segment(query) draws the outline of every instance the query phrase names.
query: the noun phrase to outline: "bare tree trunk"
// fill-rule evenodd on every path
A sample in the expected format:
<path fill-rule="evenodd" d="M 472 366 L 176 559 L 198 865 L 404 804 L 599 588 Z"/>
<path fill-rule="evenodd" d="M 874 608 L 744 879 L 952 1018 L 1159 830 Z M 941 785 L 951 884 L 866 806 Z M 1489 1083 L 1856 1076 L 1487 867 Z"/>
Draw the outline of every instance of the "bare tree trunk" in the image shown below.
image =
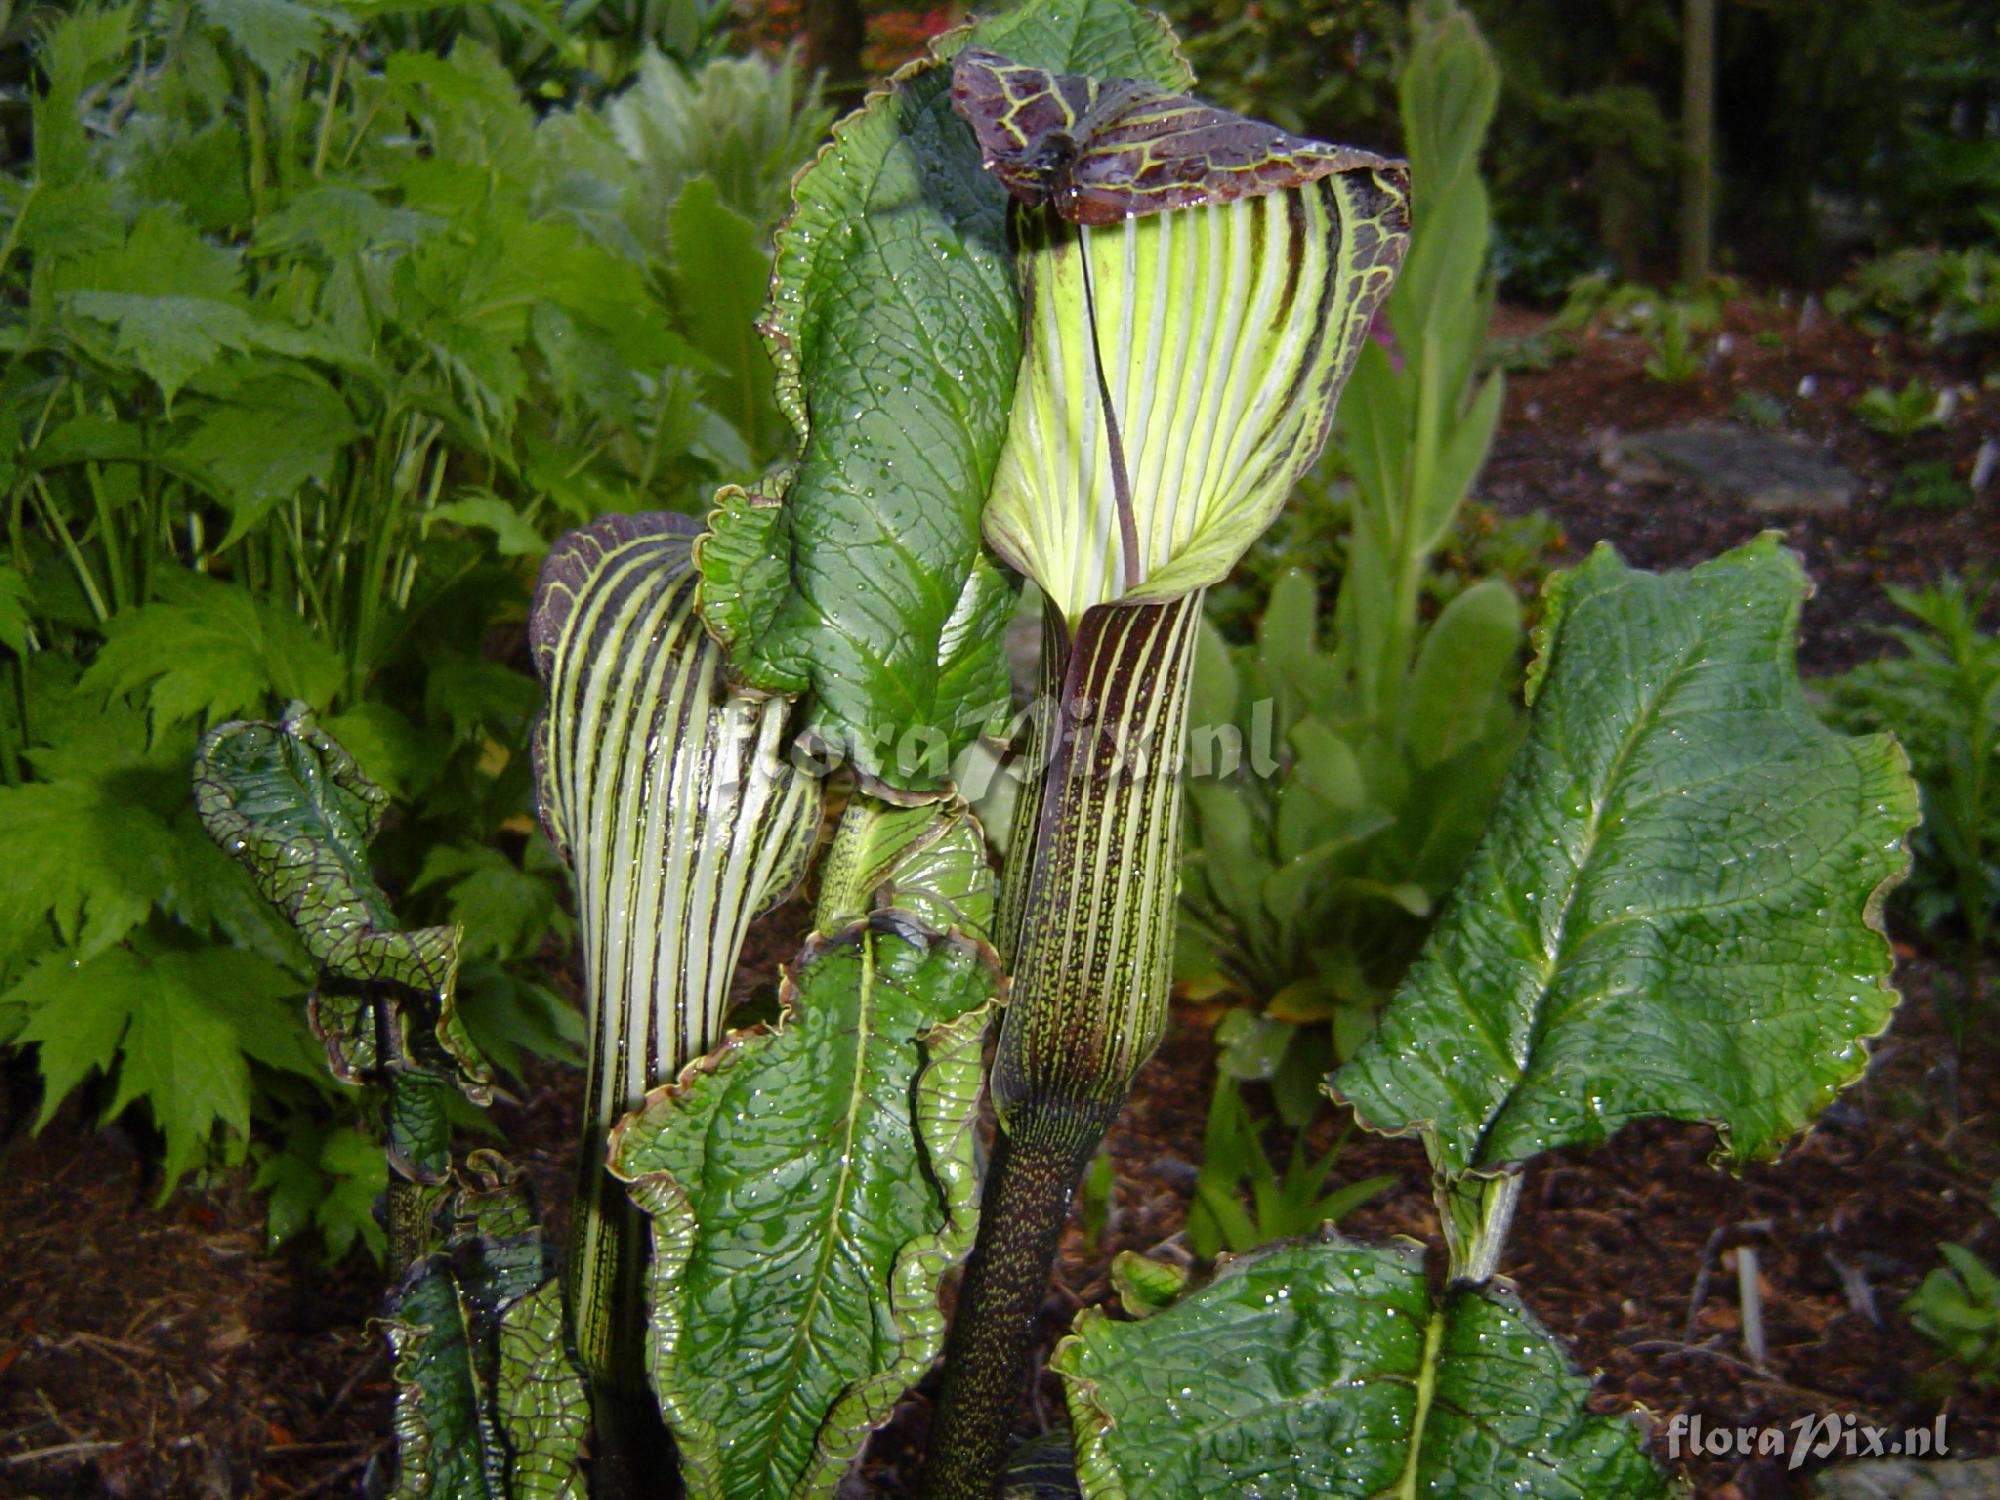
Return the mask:
<path fill-rule="evenodd" d="M 1683 282 L 1692 285 L 1710 273 L 1713 236 L 1716 0 L 1684 0 L 1682 140 L 1683 173 L 1680 208 L 1680 275 Z"/>
<path fill-rule="evenodd" d="M 807 0 L 804 12 L 807 67 L 823 72 L 828 95 L 841 103 L 853 102 L 867 81 L 861 58 L 866 44 L 866 23 L 860 0 Z"/>

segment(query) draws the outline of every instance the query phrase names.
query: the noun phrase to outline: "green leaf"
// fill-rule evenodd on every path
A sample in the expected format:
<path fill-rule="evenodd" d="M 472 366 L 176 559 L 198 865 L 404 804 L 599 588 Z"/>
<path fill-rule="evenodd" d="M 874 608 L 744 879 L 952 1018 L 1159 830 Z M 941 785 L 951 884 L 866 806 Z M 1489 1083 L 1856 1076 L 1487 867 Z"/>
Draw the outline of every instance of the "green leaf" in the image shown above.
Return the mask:
<path fill-rule="evenodd" d="M 1366 1046 L 1335 1078 L 1335 1087 L 1377 1128 L 1420 1130 L 1441 1172 L 1490 1171 L 1560 1146 L 1599 1141 L 1630 1120 L 1652 1116 L 1714 1122 L 1734 1159 L 1765 1155 L 1801 1127 L 1866 1065 L 1865 1040 L 1883 1030 L 1897 1000 L 1879 911 L 1884 893 L 1908 868 L 1903 839 L 1917 819 L 1916 797 L 1900 750 L 1887 737 L 1845 738 L 1823 727 L 1806 706 L 1792 663 L 1803 581 L 1796 561 L 1768 536 L 1684 574 L 1654 575 L 1627 569 L 1607 547 L 1550 585 L 1531 730 L 1451 906 Z"/>
<path fill-rule="evenodd" d="M 193 773 L 196 808 L 211 837 L 248 870 L 266 899 L 283 912 L 323 970 L 311 1011 L 336 1076 L 351 1081 L 380 1069 L 447 1076 L 470 1098 L 483 1104 L 490 1093 L 490 1072 L 456 1014 L 455 989 L 461 932 L 454 926 L 400 931 L 367 865 L 367 845 L 379 827 L 387 799 L 303 706 L 295 703 L 282 724 L 231 722 L 209 731 L 198 747 Z"/>
<path fill-rule="evenodd" d="M 1117 1322 L 1095 1309 L 1085 1312 L 1050 1361 L 1064 1381 L 1077 1447 L 1079 1477 L 1088 1500 L 1177 1500 L 1196 1495 L 1256 1496 L 1260 1500 L 1385 1500 L 1394 1497 L 1520 1494 L 1548 1500 L 1663 1500 L 1670 1493 L 1629 1422 L 1593 1415 L 1584 1403 L 1589 1383 L 1572 1372 L 1564 1351 L 1506 1288 L 1458 1289 L 1433 1302 L 1419 1247 L 1372 1248 L 1330 1237 L 1228 1262 L 1211 1283 L 1141 1322 Z"/>
<path fill-rule="evenodd" d="M 426 536 L 437 524 L 444 523 L 487 531 L 494 539 L 496 548 L 501 556 L 540 556 L 547 548 L 539 530 L 514 506 L 494 493 L 475 493 L 431 507 L 424 515 L 423 525 Z"/>
<path fill-rule="evenodd" d="M 733 423 L 754 452 L 767 453 L 778 443 L 781 424 L 771 391 L 772 364 L 756 328 L 769 287 L 768 257 L 756 225 L 724 204 L 715 182 L 697 177 L 683 188 L 668 213 L 678 305 L 688 341 L 714 363 L 714 374 L 703 382 L 710 403 Z"/>
<path fill-rule="evenodd" d="M 881 925 L 810 950 L 785 985 L 786 1016 L 776 1032 L 738 1033 L 622 1123 L 613 1136 L 611 1167 L 654 1220 L 650 1368 L 693 1497 L 829 1497 L 866 1438 L 936 1355 L 944 1328 L 938 1280 L 970 1248 L 977 1189 L 973 1155 L 982 1039 L 996 982 L 989 951 L 955 941 L 924 947 Z"/>
<path fill-rule="evenodd" d="M 446 221 L 440 217 L 390 205 L 359 189 L 336 186 L 319 186 L 299 194 L 258 224 L 252 252 L 259 255 L 276 255 L 312 249 L 330 264 L 342 263 L 367 250 L 380 250 L 393 245 L 412 246 L 445 227 Z"/>
<path fill-rule="evenodd" d="M 336 7 L 301 4 L 296 0 L 200 0 L 200 9 L 211 25 L 223 32 L 271 79 L 299 58 L 315 53 L 329 33 L 351 34 L 357 29 L 354 21 Z"/>
<path fill-rule="evenodd" d="M 819 868 L 814 931 L 827 936 L 876 910 L 892 908 L 914 919 L 936 936 L 956 931 L 979 941 L 991 942 L 994 916 L 994 881 L 986 862 L 983 830 L 961 801 L 900 807 L 858 792 L 843 812 L 841 823 Z"/>
<path fill-rule="evenodd" d="M 798 431 L 800 458 L 777 514 L 726 504 L 700 563 L 737 673 L 764 690 L 814 692 L 812 728 L 866 773 L 907 789 L 931 789 L 940 781 L 927 765 L 901 766 L 882 728 L 921 727 L 944 735 L 947 763 L 1009 699 L 1002 637 L 1012 590 L 980 550 L 980 522 L 1004 434 L 1020 350 L 1018 301 L 1007 243 L 1004 191 L 984 173 L 972 134 L 950 110 L 950 72 L 936 56 L 911 66 L 837 129 L 834 143 L 796 183 L 794 213 L 777 235 L 777 266 L 767 324 L 778 369 L 778 403 Z M 1120 0 L 1036 1 L 947 37 L 939 52 L 980 44 L 1037 67 L 1185 84 L 1188 75 L 1160 23 Z M 727 563 L 741 579 L 741 560 L 767 548 L 783 563 L 784 591 L 766 570 L 747 593 L 710 568 Z M 730 531 L 747 522 L 758 534 L 746 543 Z"/>
<path fill-rule="evenodd" d="M 303 1032 L 295 1008 L 301 986 L 295 975 L 251 953 L 229 948 L 200 948 L 148 957 L 118 948 L 79 963 L 63 954 L 46 957 L 0 998 L 0 1014 L 11 1008 L 25 1014 L 15 1040 L 37 1045 L 46 1088 L 39 1129 L 76 1084 L 94 1070 L 109 1074 L 116 1049 L 116 1089 L 104 1117 L 113 1118 L 134 1102 L 146 1101 L 167 1143 L 161 1199 L 197 1164 L 218 1124 L 244 1136 L 250 1126 L 250 1054 L 271 1053 L 273 1024 Z"/>
<path fill-rule="evenodd" d="M 27 656 L 32 623 L 28 605 L 31 595 L 29 581 L 19 572 L 10 566 L 0 565 L 0 645 L 23 657 Z"/>
<path fill-rule="evenodd" d="M 490 1152 L 477 1152 L 467 1162 L 471 1181 L 451 1195 L 438 1215 L 445 1229 L 441 1250 L 415 1265 L 393 1295 L 384 1323 L 396 1361 L 397 1395 L 394 1416 L 400 1470 L 394 1500 L 582 1500 L 586 1493 L 579 1452 L 590 1419 L 584 1384 L 562 1348 L 561 1288 L 548 1274 L 532 1208 L 508 1166 Z"/>
<path fill-rule="evenodd" d="M 289 375 L 249 379 L 231 391 L 228 401 L 203 407 L 188 435 L 173 446 L 171 457 L 199 471 L 232 513 L 231 525 L 218 550 L 229 547 L 253 530 L 276 504 L 289 500 L 310 484 L 329 490 L 341 452 L 360 432 L 340 394 L 326 384 Z"/>
<path fill-rule="evenodd" d="M 492 845 L 462 844 L 432 848 L 411 888 L 413 893 L 436 887 L 444 888 L 452 922 L 466 933 L 461 949 L 467 956 L 486 954 L 510 958 L 532 957 L 558 917 L 558 887 L 547 878 L 528 871 Z"/>
<path fill-rule="evenodd" d="M 1427 769 L 1446 761 L 1483 736 L 1494 699 L 1507 680 L 1522 640 L 1520 602 L 1511 585 L 1502 579 L 1487 579 L 1465 590 L 1448 603 L 1426 633 L 1419 650 L 1408 689 L 1406 737 L 1415 764 Z"/>
<path fill-rule="evenodd" d="M 219 720 L 235 713 L 260 711 L 270 699 L 298 699 L 323 707 L 337 690 L 344 675 L 341 659 L 286 608 L 257 600 L 249 590 L 217 582 L 201 574 L 176 570 L 163 574 L 159 586 L 167 601 L 118 612 L 105 626 L 106 642 L 79 684 L 81 691 L 134 696 L 147 704 L 155 736 L 166 726 L 193 719 Z"/>
<path fill-rule="evenodd" d="M 9 865 L 7 900 L 0 902 L 0 968 L 31 950 L 53 922 L 54 933 L 82 959 L 97 955 L 137 926 L 169 887 L 176 856 L 170 831 L 146 810 L 133 807 L 111 782 L 63 780 L 0 788 L 0 846 Z"/>

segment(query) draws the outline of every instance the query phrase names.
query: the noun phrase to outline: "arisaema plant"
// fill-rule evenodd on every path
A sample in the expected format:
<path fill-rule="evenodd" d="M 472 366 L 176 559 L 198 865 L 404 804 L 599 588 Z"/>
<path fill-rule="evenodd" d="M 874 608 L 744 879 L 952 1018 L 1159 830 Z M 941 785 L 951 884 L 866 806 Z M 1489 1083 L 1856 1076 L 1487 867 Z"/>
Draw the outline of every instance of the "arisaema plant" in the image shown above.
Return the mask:
<path fill-rule="evenodd" d="M 1400 163 L 1295 138 L 1145 83 L 1064 76 L 970 49 L 954 60 L 953 103 L 978 135 L 985 161 L 1012 194 L 1025 341 L 1009 429 L 983 519 L 989 544 L 1043 592 L 1042 716 L 1017 808 L 1000 932 L 1014 983 L 990 1083 L 1001 1131 L 986 1187 L 983 1234 L 963 1285 L 929 1472 L 937 1496 L 982 1495 L 1003 1454 L 1015 1392 L 1074 1183 L 1165 1029 L 1178 883 L 1182 762 L 1202 598 L 1267 525 L 1323 444 L 1340 387 L 1401 257 L 1408 224 L 1408 179 Z"/>
<path fill-rule="evenodd" d="M 1166 28 L 1120 0 L 1031 0 L 947 37 L 867 100 L 795 185 L 765 321 L 798 462 L 720 497 L 705 524 L 651 514 L 609 517 L 563 539 L 544 566 L 530 637 L 548 694 L 535 765 L 545 831 L 574 871 L 591 1049 L 564 1327 L 576 1374 L 550 1334 L 556 1296 L 507 1172 L 487 1158 L 430 1157 L 412 1184 L 414 1269 L 395 1303 L 403 1496 L 482 1497 L 576 1494 L 583 1385 L 596 1401 L 595 1492 L 672 1492 L 664 1455 L 619 1443 L 657 1407 L 694 1500 L 825 1500 L 944 1343 L 949 1276 L 964 1263 L 925 1485 L 935 1500 L 987 1500 L 1003 1486 L 1025 1355 L 1074 1182 L 1161 1034 L 1168 998 L 1184 744 L 1202 599 L 1269 520 L 1323 441 L 1342 383 L 1402 255 L 1410 187 L 1399 163 L 1290 136 L 1201 106 Z M 1626 1422 L 1592 1414 L 1564 1353 L 1495 1273 L 1525 1159 L 1652 1115 L 1715 1122 L 1732 1157 L 1770 1153 L 1859 1071 L 1893 1004 L 1878 899 L 1900 871 L 1915 799 L 1891 741 L 1836 737 L 1805 711 L 1789 655 L 1803 579 L 1768 539 L 1680 577 L 1637 574 L 1604 553 L 1552 586 L 1529 692 L 1534 712 L 1485 838 L 1422 956 L 1336 1084 L 1368 1124 L 1420 1135 L 1432 1157 L 1451 1263 L 1433 1279 L 1417 1253 L 1312 1237 L 1222 1266 L 1209 1282 L 1129 1259 L 1116 1272 L 1128 1320 L 1087 1312 L 1052 1361 L 1070 1397 L 1076 1481 L 1098 1497 L 1659 1496 L 1665 1485 Z M 321 1006 L 342 1049 L 401 1100 L 410 1070 L 450 1057 L 449 982 L 379 966 L 425 935 L 397 935 L 359 857 L 376 803 L 304 723 L 216 742 L 237 760 L 220 830 L 278 870 L 311 868 L 339 930 L 321 961 L 364 960 L 359 997 Z M 1019 753 L 1026 775 L 999 884 L 952 768 L 1010 708 L 1001 638 L 1021 576 L 1042 596 L 1041 700 Z M 772 1020 L 731 1026 L 731 984 L 749 923 L 805 877 L 814 907 Z M 1033 1448 L 1018 1473 L 1063 1469 L 1060 1443 Z M 983 1090 L 999 1120 L 990 1153 L 979 1142 Z M 271 896 L 316 911 L 274 876 Z"/>

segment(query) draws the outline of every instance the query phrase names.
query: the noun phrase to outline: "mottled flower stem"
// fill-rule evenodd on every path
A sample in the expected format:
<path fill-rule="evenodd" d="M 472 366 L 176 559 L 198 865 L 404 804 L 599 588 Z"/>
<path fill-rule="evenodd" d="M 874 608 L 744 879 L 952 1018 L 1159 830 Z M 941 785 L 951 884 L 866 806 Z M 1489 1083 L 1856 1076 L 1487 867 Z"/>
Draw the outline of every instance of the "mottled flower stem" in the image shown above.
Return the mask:
<path fill-rule="evenodd" d="M 947 1362 L 922 1491 L 927 1500 L 989 1500 L 997 1493 L 1036 1331 L 1036 1315 L 1045 1296 L 1073 1190 L 1115 1113 L 1115 1106 L 1100 1118 L 1082 1118 L 1065 1111 L 1023 1111 L 1012 1132 L 999 1133 L 983 1193 L 980 1236 L 966 1269 L 947 1347 Z"/>

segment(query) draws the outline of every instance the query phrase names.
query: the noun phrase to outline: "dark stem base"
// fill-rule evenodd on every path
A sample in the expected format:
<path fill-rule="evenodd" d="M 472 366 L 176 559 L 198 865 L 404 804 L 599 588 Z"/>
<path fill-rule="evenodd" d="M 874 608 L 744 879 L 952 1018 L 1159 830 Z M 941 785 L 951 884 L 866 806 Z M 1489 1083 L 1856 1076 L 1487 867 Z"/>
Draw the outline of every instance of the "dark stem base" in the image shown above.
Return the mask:
<path fill-rule="evenodd" d="M 1073 1189 L 1110 1122 L 1057 1111 L 1054 1118 L 1035 1118 L 1036 1112 L 998 1135 L 983 1194 L 979 1234 L 966 1269 L 946 1347 L 946 1368 L 921 1492 L 926 1500 L 989 1500 L 997 1493 L 1022 1395 L 1022 1375 L 1033 1346 L 1037 1313 L 1045 1297 Z"/>

